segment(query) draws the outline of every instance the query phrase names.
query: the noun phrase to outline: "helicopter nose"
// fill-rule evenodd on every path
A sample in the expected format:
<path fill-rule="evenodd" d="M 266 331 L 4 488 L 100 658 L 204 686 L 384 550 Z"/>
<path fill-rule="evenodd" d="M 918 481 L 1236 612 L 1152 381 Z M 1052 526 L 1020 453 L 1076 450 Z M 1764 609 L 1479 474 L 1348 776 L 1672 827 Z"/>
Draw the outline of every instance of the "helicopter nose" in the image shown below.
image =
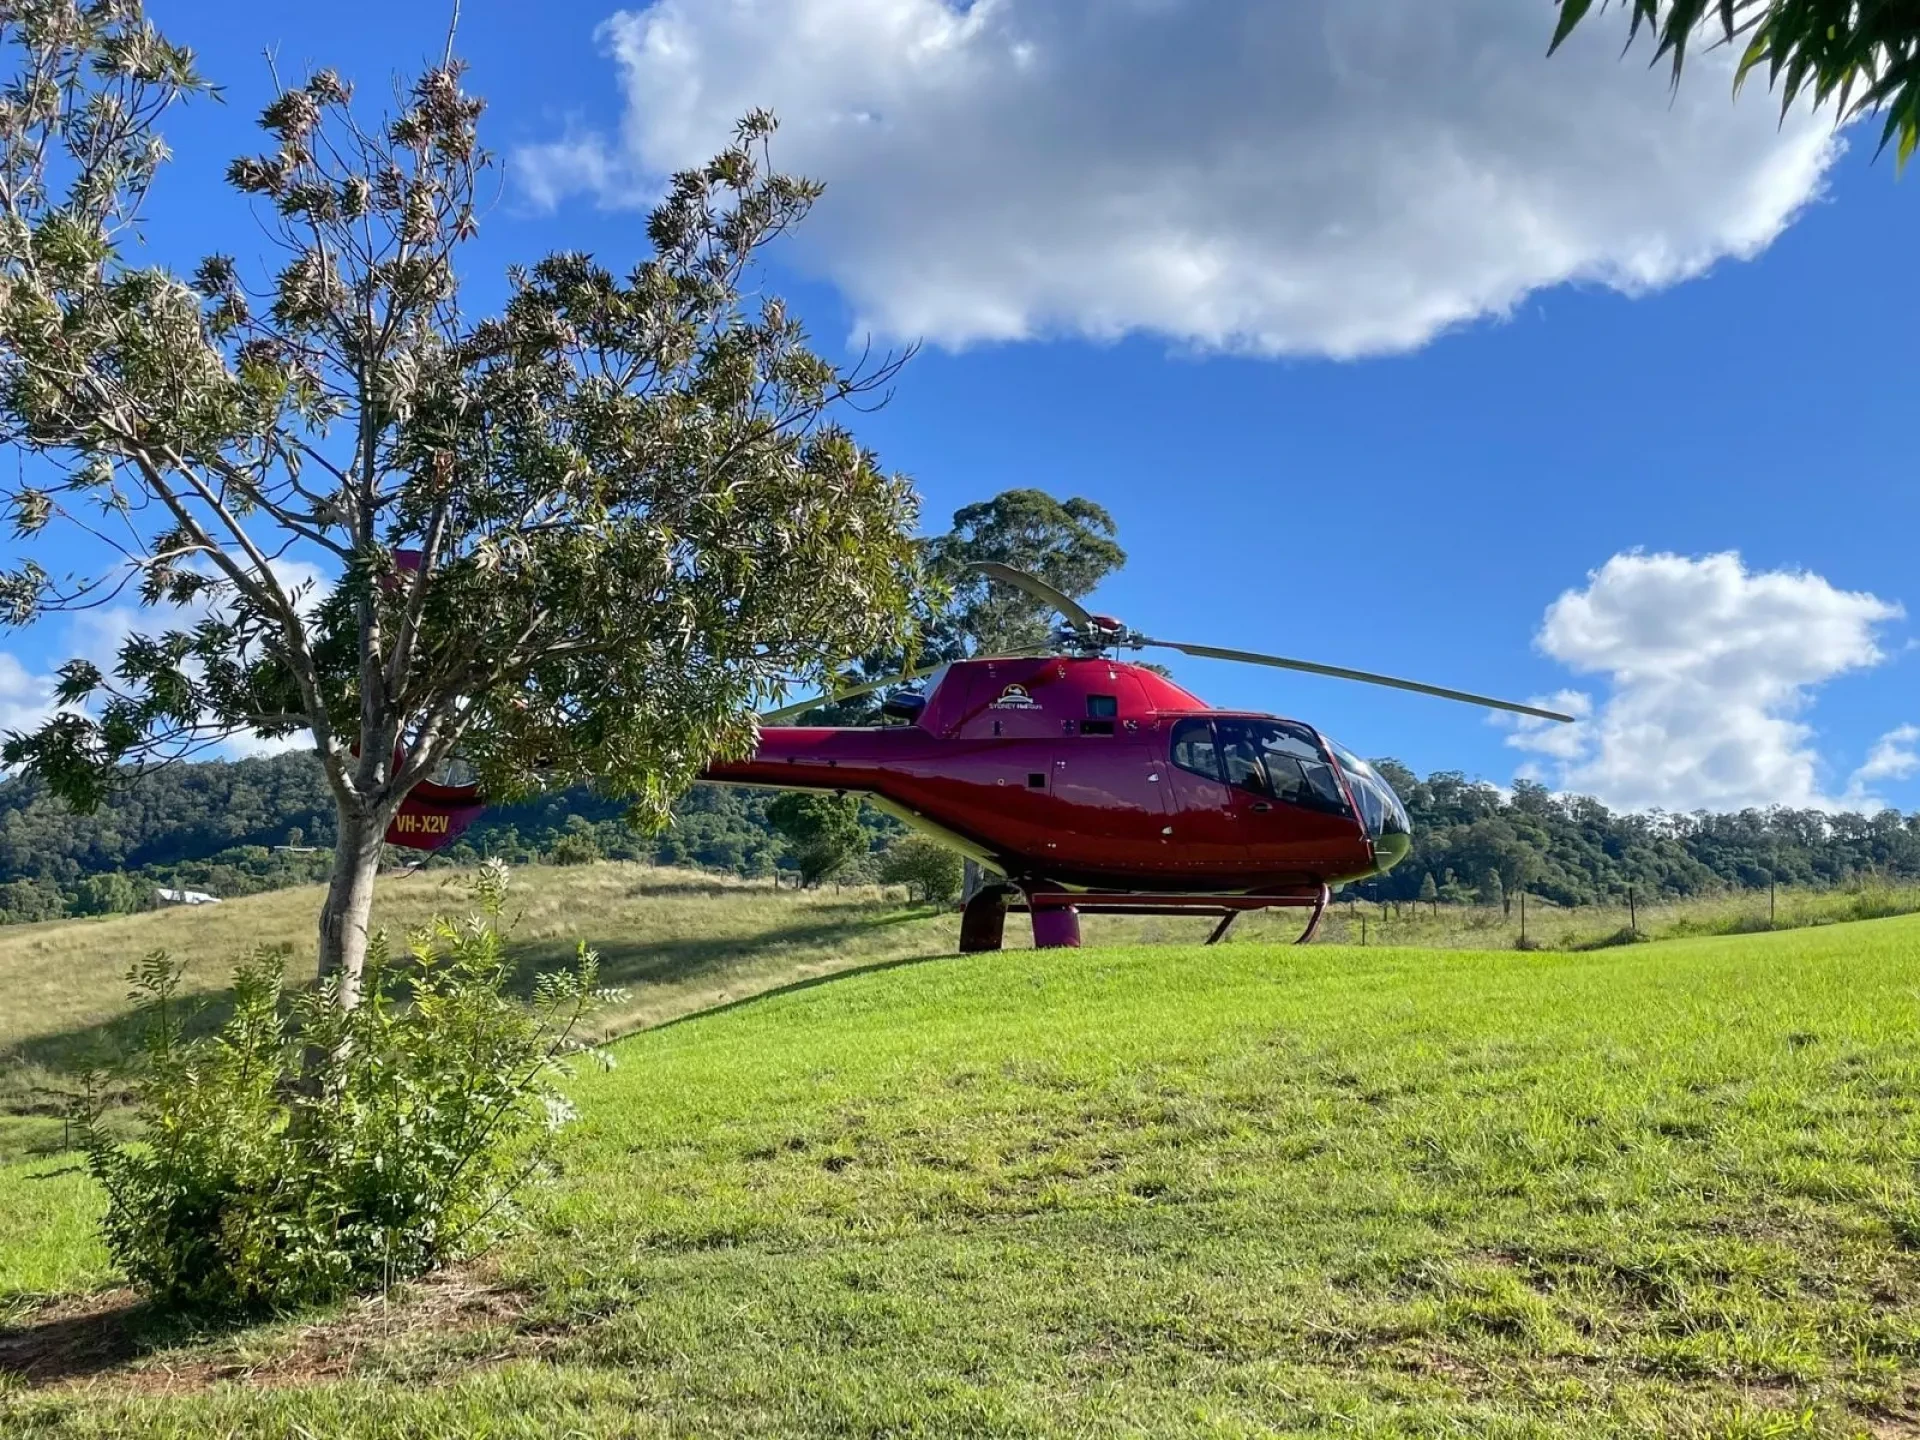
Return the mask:
<path fill-rule="evenodd" d="M 1358 818 L 1371 844 L 1375 859 L 1375 873 L 1384 873 L 1405 858 L 1411 848 L 1411 822 L 1404 805 L 1383 776 L 1371 765 L 1349 752 L 1335 747 L 1358 812 Z"/>
<path fill-rule="evenodd" d="M 1385 874 L 1404 859 L 1411 849 L 1411 836 L 1404 832 L 1392 832 L 1371 837 L 1377 874 Z"/>

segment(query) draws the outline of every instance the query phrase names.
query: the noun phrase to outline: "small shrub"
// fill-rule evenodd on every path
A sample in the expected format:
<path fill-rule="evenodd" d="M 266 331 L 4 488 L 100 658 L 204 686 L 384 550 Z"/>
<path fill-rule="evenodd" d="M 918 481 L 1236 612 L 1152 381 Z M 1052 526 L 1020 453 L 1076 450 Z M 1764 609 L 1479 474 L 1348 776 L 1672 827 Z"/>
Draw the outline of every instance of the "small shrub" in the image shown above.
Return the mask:
<path fill-rule="evenodd" d="M 1623 926 L 1610 934 L 1575 945 L 1563 947 L 1579 951 L 1590 951 L 1645 943 L 1651 938 L 1644 933 L 1627 926 Z"/>
<path fill-rule="evenodd" d="M 547 1168 L 551 1136 L 571 1113 L 556 1084 L 568 1071 L 580 1023 L 608 995 L 596 988 L 597 957 L 582 945 L 574 971 L 540 976 L 526 1001 L 505 991 L 510 969 L 498 923 L 507 888 L 505 866 L 489 861 L 475 887 L 480 912 L 461 924 L 442 918 L 409 937 L 401 956 L 380 935 L 370 950 L 361 1005 L 343 1013 L 330 986 L 288 998 L 278 955 L 255 953 L 235 969 L 231 1016 L 210 1035 L 192 1038 L 178 993 L 180 968 L 158 952 L 131 973 L 143 1041 L 130 1083 L 141 1123 L 141 1144 L 118 1146 L 103 1133 L 99 1103 L 89 1101 L 82 1116 L 89 1167 L 109 1197 L 104 1229 L 108 1250 L 134 1284 L 170 1306 L 249 1311 L 320 1302 L 392 1284 L 483 1248 L 514 1219 L 517 1192 Z"/>
<path fill-rule="evenodd" d="M 73 914 L 80 916 L 100 916 L 135 912 L 145 908 L 149 894 L 125 873 L 118 870 L 84 876 L 75 887 L 69 906 Z"/>
<path fill-rule="evenodd" d="M 552 845 L 548 857 L 553 864 L 560 866 L 575 866 L 595 863 L 602 858 L 602 853 L 594 836 L 590 833 L 568 833 L 559 837 Z"/>
<path fill-rule="evenodd" d="M 921 835 L 908 835 L 895 840 L 883 854 L 878 877 L 885 883 L 906 885 L 911 896 L 917 888 L 921 899 L 931 903 L 947 904 L 956 899 L 963 887 L 963 857 L 938 842 Z"/>
<path fill-rule="evenodd" d="M 764 812 L 772 827 L 787 841 L 804 885 L 810 888 L 836 876 L 867 851 L 867 838 L 859 819 L 861 802 L 857 795 L 831 795 L 817 792 L 784 791 L 767 804 Z"/>

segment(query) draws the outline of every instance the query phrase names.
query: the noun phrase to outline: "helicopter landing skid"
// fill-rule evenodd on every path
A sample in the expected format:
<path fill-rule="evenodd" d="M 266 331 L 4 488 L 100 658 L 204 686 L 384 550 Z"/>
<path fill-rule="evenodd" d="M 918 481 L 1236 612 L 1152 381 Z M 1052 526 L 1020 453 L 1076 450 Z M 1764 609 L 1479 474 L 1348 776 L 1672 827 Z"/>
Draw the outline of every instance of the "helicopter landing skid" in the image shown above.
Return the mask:
<path fill-rule="evenodd" d="M 1308 908 L 1312 912 L 1297 944 L 1307 944 L 1313 940 L 1329 900 L 1329 887 L 1322 885 L 1273 894 L 1180 895 L 1121 892 L 1072 892 L 1034 888 L 1024 893 L 1005 885 L 985 888 L 969 900 L 962 916 L 960 952 L 976 953 L 1003 948 L 1005 917 L 1010 910 L 1031 913 L 1035 948 L 1074 948 L 1080 944 L 1079 917 L 1082 913 L 1150 915 L 1220 915 L 1221 921 L 1205 943 L 1212 945 L 1223 939 L 1240 913 L 1271 908 Z"/>

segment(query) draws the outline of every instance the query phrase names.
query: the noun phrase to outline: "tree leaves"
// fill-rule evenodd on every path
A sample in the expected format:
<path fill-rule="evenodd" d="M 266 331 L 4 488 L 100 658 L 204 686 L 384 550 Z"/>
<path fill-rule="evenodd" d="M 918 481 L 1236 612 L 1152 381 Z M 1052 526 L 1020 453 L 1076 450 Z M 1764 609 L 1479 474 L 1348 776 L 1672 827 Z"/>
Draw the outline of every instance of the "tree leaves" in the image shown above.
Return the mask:
<path fill-rule="evenodd" d="M 1878 148 L 1894 145 L 1896 168 L 1902 168 L 1920 144 L 1920 7 L 1883 0 L 1622 0 L 1629 13 L 1629 45 L 1644 28 L 1656 35 L 1655 63 L 1670 56 L 1674 83 L 1678 83 L 1690 45 L 1699 40 L 1729 44 L 1745 40 L 1734 83 L 1735 93 L 1751 72 L 1765 65 L 1769 87 L 1778 93 L 1783 113 L 1803 99 L 1816 106 L 1832 105 L 1839 125 L 1876 111 L 1885 115 Z M 1558 0 L 1560 14 L 1548 52 L 1556 51 L 1592 8 L 1592 0 Z"/>
<path fill-rule="evenodd" d="M 1549 48 L 1549 55 L 1557 50 L 1591 8 L 1592 0 L 1560 0 L 1560 15 Z"/>
<path fill-rule="evenodd" d="M 995 560 L 1028 572 L 1073 598 L 1081 597 L 1125 563 L 1112 516 L 1097 503 L 1077 496 L 1062 502 L 1043 491 L 1028 488 L 1011 490 L 956 512 L 953 531 L 930 544 L 929 565 L 953 587 L 951 622 L 984 653 L 1045 643 L 1055 619 L 1044 604 L 1006 586 L 990 584 L 966 568 L 974 561 Z"/>
<path fill-rule="evenodd" d="M 476 225 L 482 105 L 452 61 L 425 69 L 386 117 L 356 115 L 347 83 L 326 69 L 276 95 L 258 116 L 266 146 L 227 171 L 239 196 L 258 199 L 282 256 L 274 275 L 248 278 L 229 253 L 211 254 L 187 281 L 130 259 L 163 110 L 205 86 L 132 5 L 82 10 L 69 0 L 37 0 L 0 18 L 23 70 L 0 115 L 0 165 L 23 214 L 0 296 L 0 435 L 37 453 L 52 476 L 3 494 L 23 535 L 66 517 L 62 497 L 89 486 L 116 500 L 127 537 L 120 566 L 56 581 L 28 567 L 0 583 L 5 613 L 21 621 L 126 589 L 159 617 L 73 698 L 83 705 L 7 752 L 83 807 L 123 775 L 234 733 L 312 729 L 340 802 L 374 814 L 459 746 L 495 795 L 584 781 L 633 798 L 638 816 L 657 821 L 710 757 L 752 745 L 754 709 L 778 685 L 902 637 L 918 581 L 914 494 L 835 419 L 838 407 L 882 395 L 900 367 L 895 356 L 847 371 L 816 354 L 784 305 L 754 295 L 746 280 L 762 247 L 804 218 L 820 186 L 770 167 L 771 115 L 754 111 L 713 161 L 674 177 L 649 222 L 650 251 L 622 277 L 582 255 L 555 254 L 519 270 L 498 314 L 469 316 L 458 255 Z M 69 198 L 51 189 L 62 166 L 88 174 Z M 331 584 L 309 595 L 293 577 L 318 570 Z M 152 74 L 152 93 L 126 90 L 123 76 Z"/>

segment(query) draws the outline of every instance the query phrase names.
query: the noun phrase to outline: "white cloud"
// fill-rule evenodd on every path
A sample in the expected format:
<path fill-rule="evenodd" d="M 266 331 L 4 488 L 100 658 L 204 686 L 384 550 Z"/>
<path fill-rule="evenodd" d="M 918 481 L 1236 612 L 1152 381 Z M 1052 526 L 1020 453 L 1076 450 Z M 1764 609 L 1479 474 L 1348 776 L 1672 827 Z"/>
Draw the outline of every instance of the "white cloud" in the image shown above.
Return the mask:
<path fill-rule="evenodd" d="M 1592 699 L 1584 692 L 1564 688 L 1550 695 L 1530 697 L 1528 704 L 1575 716 L 1574 723 L 1552 721 L 1528 716 L 1498 715 L 1494 718 L 1511 725 L 1516 732 L 1507 740 L 1510 745 L 1563 761 L 1572 761 L 1584 754 L 1588 743 L 1586 723 L 1592 714 Z M 1529 766 L 1520 778 L 1537 779 L 1541 772 Z"/>
<path fill-rule="evenodd" d="M 617 138 L 571 127 L 563 140 L 518 151 L 513 164 L 526 196 L 543 207 L 581 190 L 612 206 L 650 202 L 664 173 L 708 159 L 747 109 L 766 105 L 781 117 L 776 163 L 827 182 L 827 196 L 796 238 L 798 264 L 835 282 L 857 311 L 857 328 L 952 346 L 1062 334 L 1109 338 L 1145 330 L 1202 348 L 1347 356 L 1413 349 L 1451 325 L 1506 313 L 1537 288 L 1581 280 L 1633 293 L 1697 275 L 1722 257 L 1755 255 L 1816 192 L 1839 147 L 1825 118 L 1797 113 L 1784 124 L 1763 92 L 1732 104 L 1725 47 L 1698 54 L 1677 93 L 1642 48 L 1622 59 L 1619 15 L 1597 16 L 1552 59 L 1543 55 L 1554 12 L 1535 0 L 847 0 L 660 0 L 613 16 L 599 32 L 620 73 L 626 108 Z"/>
<path fill-rule="evenodd" d="M 184 605 L 164 604 L 153 608 L 119 605 L 75 612 L 66 626 L 65 647 L 71 656 L 94 663 L 107 677 L 113 677 L 124 643 L 135 634 L 155 635 L 170 630 L 189 630 L 210 614 L 221 612 L 225 602 L 217 595 L 200 597 Z M 271 562 L 271 570 L 303 616 L 310 616 L 331 591 L 332 581 L 319 566 L 303 560 L 285 558 Z M 251 758 L 311 747 L 311 733 L 303 730 L 292 736 L 267 738 L 249 730 L 221 740 L 208 758 Z M 194 568 L 210 569 L 204 563 Z"/>
<path fill-rule="evenodd" d="M 30 730 L 46 719 L 54 710 L 52 677 L 33 673 L 10 652 L 0 652 L 0 737 L 10 732 Z"/>
<path fill-rule="evenodd" d="M 269 737 L 250 731 L 228 737 L 220 746 L 221 758 L 242 759 L 265 757 L 296 751 L 311 751 L 314 743 L 311 731 L 304 729 L 285 736 Z"/>
<path fill-rule="evenodd" d="M 1877 630 L 1903 614 L 1901 607 L 1870 594 L 1840 590 L 1816 574 L 1786 571 L 1752 572 L 1732 552 L 1696 558 L 1635 552 L 1617 555 L 1549 606 L 1536 642 L 1543 651 L 1576 671 L 1604 676 L 1610 692 L 1588 720 L 1555 733 L 1536 725 L 1515 731 L 1507 743 L 1549 757 L 1559 784 L 1626 808 L 1730 810 L 1771 804 L 1827 808 L 1865 803 L 1864 784 L 1909 773 L 1920 761 L 1904 748 L 1920 735 L 1908 726 L 1887 736 L 1839 799 L 1825 793 L 1812 729 L 1799 718 L 1817 686 L 1837 676 L 1882 662 Z"/>
<path fill-rule="evenodd" d="M 1920 726 L 1905 723 L 1880 738 L 1867 759 L 1854 773 L 1853 780 L 1867 782 L 1882 779 L 1904 779 L 1920 771 L 1920 754 L 1914 747 L 1920 740 Z"/>
<path fill-rule="evenodd" d="M 530 201 L 541 210 L 553 209 L 568 195 L 582 191 L 610 195 L 626 185 L 620 162 L 600 135 L 576 133 L 558 141 L 520 148 L 514 158 L 515 168 Z"/>
<path fill-rule="evenodd" d="M 1872 787 L 1878 782 L 1888 780 L 1904 780 L 1920 772 L 1920 749 L 1915 748 L 1920 739 L 1920 726 L 1904 724 L 1888 732 L 1878 740 L 1863 763 L 1850 776 L 1842 804 L 1849 809 L 1867 811 L 1887 808 L 1886 802 L 1873 792 Z"/>

